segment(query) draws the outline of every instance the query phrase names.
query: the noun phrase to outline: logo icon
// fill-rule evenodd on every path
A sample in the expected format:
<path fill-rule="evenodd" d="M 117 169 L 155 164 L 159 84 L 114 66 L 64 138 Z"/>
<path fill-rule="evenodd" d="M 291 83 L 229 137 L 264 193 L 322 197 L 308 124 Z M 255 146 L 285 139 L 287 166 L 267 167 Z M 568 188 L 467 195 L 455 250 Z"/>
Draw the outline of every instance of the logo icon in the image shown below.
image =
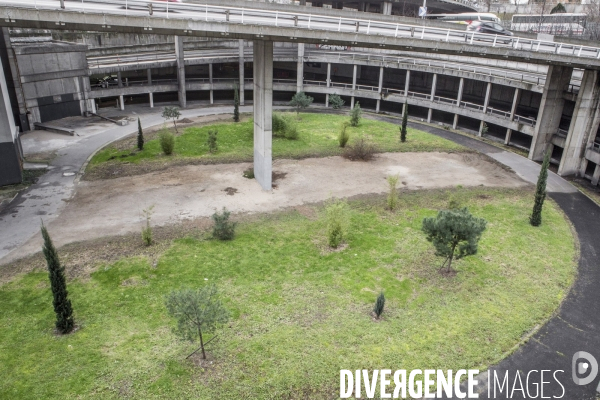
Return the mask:
<path fill-rule="evenodd" d="M 591 383 L 597 377 L 598 373 L 598 363 L 594 356 L 584 351 L 579 351 L 573 355 L 572 364 L 572 377 L 575 384 L 580 385 L 586 385 Z"/>

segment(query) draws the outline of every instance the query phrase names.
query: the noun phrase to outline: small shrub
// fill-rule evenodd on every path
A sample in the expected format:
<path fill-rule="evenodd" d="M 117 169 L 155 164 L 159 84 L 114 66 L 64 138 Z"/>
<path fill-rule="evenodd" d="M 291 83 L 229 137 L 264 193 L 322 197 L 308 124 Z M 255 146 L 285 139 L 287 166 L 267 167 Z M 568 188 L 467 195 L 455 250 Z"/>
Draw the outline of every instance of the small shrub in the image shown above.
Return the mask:
<path fill-rule="evenodd" d="M 299 92 L 295 94 L 294 95 L 289 103 L 289 105 L 296 108 L 297 115 L 298 113 L 299 115 L 300 110 L 309 107 L 312 103 L 314 99 L 313 98 L 313 97 L 307 95 L 303 92 Z"/>
<path fill-rule="evenodd" d="M 385 302 L 385 297 L 383 292 L 381 292 L 377 298 L 373 311 L 377 319 L 379 319 L 382 314 L 384 310 Z"/>
<path fill-rule="evenodd" d="M 448 209 L 451 210 L 457 210 L 461 208 L 461 204 L 459 200 L 458 200 L 456 196 L 452 195 L 453 196 L 450 196 L 448 203 Z"/>
<path fill-rule="evenodd" d="M 298 126 L 295 120 L 290 119 L 287 121 L 287 125 L 284 134 L 286 139 L 291 140 L 297 140 L 299 136 L 298 127 Z"/>
<path fill-rule="evenodd" d="M 481 135 L 483 136 L 487 134 L 489 129 L 488 125 L 484 122 L 481 129 Z"/>
<path fill-rule="evenodd" d="M 151 218 L 153 212 L 154 204 L 146 209 L 142 210 L 143 215 L 146 223 L 141 232 L 142 240 L 145 246 L 149 246 L 152 244 L 153 238 L 152 232 L 152 228 L 150 224 Z"/>
<path fill-rule="evenodd" d="M 345 201 L 339 200 L 332 200 L 326 207 L 327 237 L 329 246 L 336 249 L 344 240 L 347 234 L 349 223 L 349 206 Z"/>
<path fill-rule="evenodd" d="M 248 179 L 255 179 L 254 170 L 251 166 L 251 168 L 249 168 L 243 172 L 243 177 L 247 178 Z"/>
<path fill-rule="evenodd" d="M 285 115 L 281 113 L 273 113 L 272 118 L 272 127 L 273 137 L 284 138 L 291 140 L 298 140 L 299 134 L 297 124 L 295 120 L 291 117 L 289 115 Z"/>
<path fill-rule="evenodd" d="M 272 128 L 273 136 L 276 137 L 280 137 L 285 136 L 285 131 L 287 123 L 286 119 L 284 117 L 281 113 L 275 111 L 272 115 Z"/>
<path fill-rule="evenodd" d="M 349 132 L 347 130 L 349 123 L 346 121 L 342 123 L 338 137 L 339 146 L 344 149 L 346 145 L 349 140 L 350 136 Z"/>
<path fill-rule="evenodd" d="M 333 109 L 341 109 L 345 102 L 340 96 L 336 94 L 333 94 L 329 96 L 330 105 L 331 104 Z"/>
<path fill-rule="evenodd" d="M 213 237 L 220 240 L 232 240 L 234 236 L 236 224 L 235 222 L 230 222 L 229 219 L 231 213 L 224 207 L 222 213 L 215 212 L 212 216 L 212 218 L 215 224 L 213 228 Z"/>
<path fill-rule="evenodd" d="M 374 144 L 367 137 L 361 136 L 354 141 L 352 145 L 347 145 L 344 155 L 345 157 L 353 161 L 359 160 L 364 161 L 369 161 L 373 159 L 375 154 L 377 150 Z"/>
<path fill-rule="evenodd" d="M 361 110 L 359 102 L 357 101 L 354 107 L 350 112 L 350 125 L 354 127 L 356 127 L 359 125 L 361 117 L 362 117 L 362 110 Z"/>
<path fill-rule="evenodd" d="M 216 130 L 209 130 L 208 132 L 207 143 L 209 150 L 210 153 L 216 153 L 218 149 L 217 138 L 218 131 Z"/>
<path fill-rule="evenodd" d="M 166 129 L 162 129 L 159 134 L 159 140 L 161 148 L 163 151 L 165 155 L 170 155 L 174 152 L 175 139 L 174 135 Z"/>
<path fill-rule="evenodd" d="M 444 124 L 443 127 L 443 129 L 448 130 L 450 130 L 450 125 L 446 124 Z"/>
<path fill-rule="evenodd" d="M 178 107 L 165 107 L 162 113 L 162 117 L 166 120 L 168 120 L 172 119 L 176 131 L 178 134 L 178 130 L 176 122 L 178 118 L 182 115 L 181 114 Z"/>
<path fill-rule="evenodd" d="M 387 198 L 387 203 L 388 209 L 393 211 L 397 206 L 398 201 L 397 184 L 399 179 L 399 175 L 387 176 L 387 180 L 389 187 L 389 192 Z"/>

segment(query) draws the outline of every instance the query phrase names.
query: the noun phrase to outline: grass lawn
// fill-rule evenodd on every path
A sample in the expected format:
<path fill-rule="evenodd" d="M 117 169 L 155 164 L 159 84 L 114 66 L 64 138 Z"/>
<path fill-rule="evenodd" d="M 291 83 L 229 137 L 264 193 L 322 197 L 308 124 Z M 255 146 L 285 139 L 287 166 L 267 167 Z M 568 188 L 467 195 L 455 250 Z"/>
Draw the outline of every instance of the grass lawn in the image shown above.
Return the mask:
<path fill-rule="evenodd" d="M 344 251 L 326 252 L 322 207 L 309 208 L 315 213 L 289 211 L 254 218 L 238 225 L 236 238 L 229 243 L 212 240 L 202 235 L 178 239 L 159 257 L 156 264 L 144 257 L 130 257 L 111 264 L 99 265 L 91 275 L 69 281 L 69 289 L 80 330 L 64 338 L 52 335 L 54 321 L 47 272 L 41 271 L 19 276 L 0 287 L 0 399 L 88 398 L 267 399 L 299 398 L 322 399 L 339 396 L 339 369 L 438 369 L 483 368 L 504 358 L 525 335 L 551 315 L 569 289 L 576 271 L 574 238 L 562 213 L 550 199 L 545 204 L 542 227 L 532 228 L 527 221 L 533 198 L 531 190 L 480 189 L 402 193 L 398 212 L 383 211 L 384 198 L 380 197 L 351 202 L 351 231 Z M 167 314 L 163 297 L 173 289 L 199 286 L 216 282 L 233 317 L 208 348 L 212 363 L 201 365 L 184 357 L 198 346 L 178 339 L 172 332 L 175 323 Z M 457 276 L 447 278 L 436 271 L 441 262 L 420 230 L 422 219 L 446 207 L 451 195 L 489 223 L 477 255 L 456 262 Z M 369 314 L 381 289 L 388 298 L 382 321 L 374 321 Z"/>
<path fill-rule="evenodd" d="M 193 159 L 211 163 L 251 161 L 253 156 L 253 123 L 251 119 L 238 123 L 222 123 L 199 127 L 190 127 L 183 129 L 181 135 L 176 137 L 174 155 L 165 156 L 157 139 L 147 141 L 143 151 L 137 151 L 135 141 L 128 138 L 126 148 L 121 141 L 110 145 L 98 152 L 89 163 L 88 171 L 106 163 L 121 164 L 125 163 L 136 164 L 151 162 L 159 163 L 172 162 Z M 298 123 L 299 140 L 292 140 L 281 138 L 273 138 L 273 158 L 295 158 L 318 157 L 342 154 L 337 138 L 341 123 L 349 120 L 349 116 L 323 114 L 301 113 Z M 400 151 L 404 152 L 427 151 L 467 151 L 464 147 L 434 135 L 414 129 L 408 128 L 407 140 L 404 144 L 399 142 L 399 125 L 362 118 L 359 127 L 349 127 L 351 145 L 353 139 L 361 135 L 369 135 L 381 152 Z M 208 152 L 207 139 L 209 129 L 217 129 L 219 151 L 213 155 Z"/>

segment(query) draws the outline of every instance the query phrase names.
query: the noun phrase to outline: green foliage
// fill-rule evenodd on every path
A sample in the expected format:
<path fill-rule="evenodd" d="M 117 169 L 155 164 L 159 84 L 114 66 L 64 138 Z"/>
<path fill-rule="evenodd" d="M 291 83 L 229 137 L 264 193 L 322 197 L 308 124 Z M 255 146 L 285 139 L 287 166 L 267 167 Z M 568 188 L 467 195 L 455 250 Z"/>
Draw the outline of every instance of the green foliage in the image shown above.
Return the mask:
<path fill-rule="evenodd" d="M 143 244 L 146 246 L 151 246 L 153 239 L 152 228 L 150 224 L 151 218 L 153 211 L 154 205 L 142 210 L 142 214 L 145 220 L 145 225 L 142 229 L 141 233 Z"/>
<path fill-rule="evenodd" d="M 361 110 L 359 102 L 357 101 L 354 107 L 350 112 L 350 125 L 354 127 L 357 127 L 360 123 L 360 121 L 362 117 L 362 110 Z"/>
<path fill-rule="evenodd" d="M 361 135 L 360 137 L 356 138 L 352 144 L 347 146 L 344 153 L 344 156 L 352 161 L 369 161 L 373 159 L 377 151 L 377 147 L 374 144 L 370 138 Z"/>
<path fill-rule="evenodd" d="M 435 218 L 432 217 L 424 218 L 422 225 L 422 230 L 427 236 L 427 240 L 433 243 L 437 256 L 446 257 L 442 268 L 448 261 L 447 272 L 451 271 L 451 266 L 453 259 L 460 259 L 469 255 L 476 254 L 478 249 L 478 243 L 487 223 L 483 218 L 473 217 L 466 207 L 458 210 L 440 210 Z"/>
<path fill-rule="evenodd" d="M 272 127 L 273 137 L 281 138 L 285 138 L 291 140 L 297 140 L 299 136 L 298 126 L 296 121 L 288 114 L 278 113 L 276 112 L 272 114 Z"/>
<path fill-rule="evenodd" d="M 138 128 L 137 143 L 137 147 L 139 151 L 143 150 L 144 144 L 143 130 L 142 129 L 140 118 L 138 116 Z"/>
<path fill-rule="evenodd" d="M 240 103 L 239 92 L 239 87 L 237 83 L 236 82 L 234 89 L 234 109 L 233 118 L 234 122 L 239 122 L 240 120 L 240 116 L 239 107 Z"/>
<path fill-rule="evenodd" d="M 207 143 L 209 150 L 210 153 L 215 153 L 218 151 L 217 136 L 218 132 L 216 129 L 212 129 L 208 131 Z"/>
<path fill-rule="evenodd" d="M 307 95 L 303 92 L 299 92 L 295 94 L 294 95 L 289 103 L 289 105 L 296 108 L 297 115 L 298 113 L 299 115 L 300 110 L 309 107 L 312 103 L 314 99 L 313 98 L 313 97 Z"/>
<path fill-rule="evenodd" d="M 331 94 L 329 97 L 329 101 L 332 106 L 333 109 L 341 109 L 345 103 L 345 101 L 337 94 Z"/>
<path fill-rule="evenodd" d="M 243 172 L 243 177 L 247 178 L 248 179 L 254 179 L 255 177 L 254 173 L 254 169 L 252 167 L 247 169 Z"/>
<path fill-rule="evenodd" d="M 488 125 L 484 122 L 482 125 L 481 130 L 481 136 L 483 136 L 487 134 L 489 130 L 489 129 Z"/>
<path fill-rule="evenodd" d="M 177 320 L 177 327 L 176 332 L 184 339 L 193 341 L 197 338 L 200 343 L 200 347 L 202 351 L 202 358 L 206 359 L 204 335 L 208 333 L 213 333 L 220 326 L 228 321 L 229 317 L 229 312 L 223 305 L 219 297 L 218 291 L 215 285 L 208 285 L 196 290 L 188 289 L 173 291 L 166 297 L 166 307 L 170 315 Z"/>
<path fill-rule="evenodd" d="M 215 212 L 212 216 L 214 222 L 213 231 L 213 237 L 220 240 L 232 240 L 234 236 L 235 232 L 236 223 L 229 221 L 230 213 L 224 206 L 222 213 Z"/>
<path fill-rule="evenodd" d="M 44 242 L 43 249 L 43 253 L 46 260 L 49 274 L 49 278 L 53 297 L 53 305 L 56 316 L 56 321 L 55 325 L 58 332 L 62 334 L 66 334 L 72 331 L 74 327 L 74 322 L 72 306 L 68 296 L 66 281 L 64 273 L 64 268 L 60 263 L 58 255 L 46 228 L 42 223 L 41 231 Z"/>
<path fill-rule="evenodd" d="M 550 152 L 546 152 L 537 181 L 533 209 L 529 219 L 532 226 L 540 226 L 542 223 L 542 210 L 546 195 L 546 189 L 548 174 L 548 169 L 550 161 Z"/>
<path fill-rule="evenodd" d="M 562 3 L 559 2 L 556 6 L 551 9 L 550 14 L 561 13 L 566 13 L 567 11 L 565 7 Z"/>
<path fill-rule="evenodd" d="M 349 123 L 350 122 L 344 121 L 341 125 L 340 131 L 338 135 L 338 139 L 339 147 L 344 148 L 349 140 L 350 136 L 348 129 Z"/>
<path fill-rule="evenodd" d="M 397 184 L 399 179 L 399 175 L 392 175 L 387 177 L 387 181 L 389 186 L 389 190 L 387 198 L 387 205 L 388 209 L 393 211 L 397 207 L 398 199 Z"/>
<path fill-rule="evenodd" d="M 461 204 L 459 200 L 456 195 L 451 195 L 448 202 L 448 209 L 453 210 L 459 209 L 461 208 Z"/>
<path fill-rule="evenodd" d="M 173 153 L 175 144 L 175 139 L 174 135 L 165 128 L 163 128 L 159 133 L 158 137 L 159 137 L 160 146 L 165 155 L 170 155 Z"/>
<path fill-rule="evenodd" d="M 173 120 L 173 123 L 176 131 L 178 134 L 178 129 L 176 123 L 176 122 L 179 118 L 181 115 L 178 107 L 173 106 L 173 107 L 168 106 L 163 109 L 162 116 L 165 120 Z"/>
<path fill-rule="evenodd" d="M 340 246 L 347 236 L 349 227 L 349 207 L 347 202 L 337 199 L 329 202 L 325 209 L 326 214 L 327 238 L 329 246 L 333 248 Z"/>
<path fill-rule="evenodd" d="M 408 113 L 408 106 L 407 102 L 405 102 L 403 115 L 402 118 L 402 122 L 400 130 L 400 139 L 403 144 L 406 140 L 407 133 Z"/>
<path fill-rule="evenodd" d="M 381 292 L 377 298 L 376 301 L 373 311 L 378 320 L 381 316 L 384 310 L 385 302 L 385 297 L 383 292 Z"/>

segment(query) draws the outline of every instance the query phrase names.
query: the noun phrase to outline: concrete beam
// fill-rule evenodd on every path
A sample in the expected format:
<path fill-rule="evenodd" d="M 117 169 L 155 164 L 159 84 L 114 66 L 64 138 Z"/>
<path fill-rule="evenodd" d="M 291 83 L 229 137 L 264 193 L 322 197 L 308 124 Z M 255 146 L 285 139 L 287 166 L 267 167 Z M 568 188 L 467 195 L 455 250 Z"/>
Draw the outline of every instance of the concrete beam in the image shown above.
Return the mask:
<path fill-rule="evenodd" d="M 254 63 L 253 73 L 254 77 L 254 86 L 253 90 L 254 100 L 253 106 L 254 110 L 254 174 L 256 179 L 264 190 L 268 191 L 272 191 L 272 107 L 273 85 L 273 42 L 267 41 L 254 41 L 253 45 Z"/>
<path fill-rule="evenodd" d="M 539 109 L 535 128 L 529 153 L 528 158 L 537 161 L 542 160 L 552 137 L 558 130 L 564 104 L 563 93 L 567 88 L 573 72 L 573 67 L 563 67 L 552 64 L 549 68 Z"/>
<path fill-rule="evenodd" d="M 296 92 L 298 93 L 303 91 L 304 68 L 304 50 L 305 48 L 304 43 L 298 43 L 298 49 L 297 72 L 297 88 Z"/>
<path fill-rule="evenodd" d="M 579 170 L 584 155 L 585 149 L 591 136 L 593 142 L 600 122 L 600 113 L 598 109 L 600 97 L 600 88 L 599 83 L 600 77 L 598 71 L 589 70 L 585 70 L 578 95 L 569 129 L 558 170 L 558 175 L 567 175 L 576 174 Z"/>
<path fill-rule="evenodd" d="M 383 81 L 384 69 L 383 65 L 382 67 L 380 67 L 379 75 L 378 92 L 380 98 L 377 99 L 376 106 L 376 113 L 379 113 L 380 111 L 380 106 Z"/>
<path fill-rule="evenodd" d="M 239 102 L 242 107 L 245 103 L 244 88 L 245 84 L 244 69 L 244 40 L 240 38 L 238 47 L 239 51 L 238 61 L 239 65 Z"/>
<path fill-rule="evenodd" d="M 177 69 L 178 91 L 178 96 L 179 104 L 181 108 L 186 108 L 187 102 L 186 96 L 185 77 L 185 63 L 184 59 L 183 36 L 175 36 L 175 45 L 176 59 Z"/>

